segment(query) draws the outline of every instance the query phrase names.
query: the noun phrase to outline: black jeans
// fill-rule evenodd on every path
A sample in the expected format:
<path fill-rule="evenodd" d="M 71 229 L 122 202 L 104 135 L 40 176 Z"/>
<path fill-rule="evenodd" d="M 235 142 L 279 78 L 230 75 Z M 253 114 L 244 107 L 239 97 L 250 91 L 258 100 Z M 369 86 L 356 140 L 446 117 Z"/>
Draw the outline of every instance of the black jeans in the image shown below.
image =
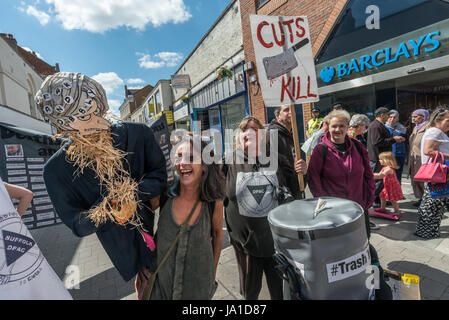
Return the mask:
<path fill-rule="evenodd" d="M 240 249 L 239 246 L 232 242 L 236 256 L 238 267 L 240 282 L 240 292 L 245 300 L 258 300 L 259 295 L 262 287 L 262 281 L 263 273 L 265 273 L 266 280 L 270 295 L 271 300 L 283 300 L 283 287 L 282 285 L 283 281 L 276 271 L 276 261 L 271 257 L 257 257 L 247 254 Z"/>

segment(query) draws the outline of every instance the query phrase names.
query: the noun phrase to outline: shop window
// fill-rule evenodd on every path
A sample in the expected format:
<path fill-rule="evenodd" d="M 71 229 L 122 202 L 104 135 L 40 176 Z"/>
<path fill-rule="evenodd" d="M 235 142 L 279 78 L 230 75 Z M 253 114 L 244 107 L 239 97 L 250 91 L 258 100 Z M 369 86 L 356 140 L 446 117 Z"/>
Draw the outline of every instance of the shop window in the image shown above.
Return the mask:
<path fill-rule="evenodd" d="M 240 64 L 234 68 L 234 80 L 236 91 L 236 93 L 240 93 L 240 92 L 244 91 L 244 85 L 243 80 L 244 82 L 243 72 L 243 68 L 242 64 Z"/>
<path fill-rule="evenodd" d="M 256 0 L 257 8 L 258 9 L 260 8 L 268 2 L 270 1 L 268 0 Z"/>
<path fill-rule="evenodd" d="M 156 114 L 156 107 L 155 103 L 154 96 L 151 96 L 148 103 L 148 108 L 150 116 L 154 116 L 152 115 Z"/>
<path fill-rule="evenodd" d="M 161 112 L 162 110 L 162 103 L 160 91 L 158 90 L 155 95 L 156 112 L 157 113 Z"/>
<path fill-rule="evenodd" d="M 220 105 L 221 109 L 222 121 L 223 134 L 226 134 L 226 129 L 230 129 L 234 130 L 238 128 L 238 126 L 242 120 L 245 116 L 245 101 L 243 96 L 239 96 L 225 103 Z M 229 153 L 233 151 L 234 139 L 227 139 L 226 140 L 224 136 L 225 146 L 225 153 Z"/>
<path fill-rule="evenodd" d="M 330 36 L 328 41 L 319 52 L 316 65 L 324 62 L 387 40 L 392 39 L 407 33 L 427 26 L 446 19 L 449 17 L 449 2 L 440 0 L 379 0 L 375 1 L 375 5 L 379 8 L 380 19 L 379 23 L 380 29 L 367 29 L 366 22 L 371 13 L 366 13 L 367 7 L 373 4 L 373 0 L 350 0 Z"/>

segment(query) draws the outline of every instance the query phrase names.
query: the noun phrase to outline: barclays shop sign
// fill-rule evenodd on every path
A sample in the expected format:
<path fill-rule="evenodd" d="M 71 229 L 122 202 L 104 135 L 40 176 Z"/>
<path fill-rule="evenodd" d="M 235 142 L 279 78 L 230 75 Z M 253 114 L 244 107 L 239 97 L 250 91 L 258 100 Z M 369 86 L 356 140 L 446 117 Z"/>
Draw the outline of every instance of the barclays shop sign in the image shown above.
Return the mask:
<path fill-rule="evenodd" d="M 360 57 L 352 59 L 350 62 L 343 62 L 334 67 L 335 66 L 325 66 L 320 72 L 320 78 L 326 83 L 328 83 L 335 79 L 355 73 L 360 72 L 396 62 L 402 57 L 409 59 L 413 57 L 418 56 L 424 52 L 427 53 L 437 50 L 441 45 L 441 43 L 433 37 L 440 35 L 440 31 L 436 31 L 422 36 L 416 41 L 414 40 L 410 40 L 400 43 L 395 51 L 397 54 L 393 54 L 394 51 L 389 47 L 375 51 L 373 54 L 367 54 Z"/>

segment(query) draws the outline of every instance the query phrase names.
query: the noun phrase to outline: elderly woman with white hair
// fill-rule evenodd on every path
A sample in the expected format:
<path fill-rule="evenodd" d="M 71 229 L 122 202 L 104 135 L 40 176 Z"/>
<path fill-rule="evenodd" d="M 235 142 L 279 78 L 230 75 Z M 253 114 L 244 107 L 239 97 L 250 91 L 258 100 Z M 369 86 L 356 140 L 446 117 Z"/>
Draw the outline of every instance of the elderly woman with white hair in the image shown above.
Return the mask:
<path fill-rule="evenodd" d="M 347 133 L 347 135 L 351 138 L 356 139 L 359 141 L 366 147 L 367 141 L 366 143 L 366 139 L 363 135 L 365 132 L 370 123 L 370 120 L 366 115 L 362 114 L 356 114 L 351 117 L 351 119 L 349 123 L 349 129 Z"/>
<path fill-rule="evenodd" d="M 364 210 L 367 236 L 370 237 L 370 228 L 368 210 L 372 205 L 374 201 L 375 181 L 370 165 L 368 153 L 367 149 L 357 140 L 348 137 L 347 132 L 351 118 L 348 112 L 343 110 L 334 110 L 328 115 L 329 125 L 329 131 L 323 137 L 320 144 L 315 147 L 310 159 L 308 173 L 308 183 L 310 190 L 314 197 L 336 197 L 351 200 L 359 204 Z M 392 296 L 385 283 L 381 282 L 381 290 L 375 293 L 384 299 L 388 299 Z M 372 263 L 380 267 L 376 251 L 370 244 L 370 254 L 372 259 Z"/>

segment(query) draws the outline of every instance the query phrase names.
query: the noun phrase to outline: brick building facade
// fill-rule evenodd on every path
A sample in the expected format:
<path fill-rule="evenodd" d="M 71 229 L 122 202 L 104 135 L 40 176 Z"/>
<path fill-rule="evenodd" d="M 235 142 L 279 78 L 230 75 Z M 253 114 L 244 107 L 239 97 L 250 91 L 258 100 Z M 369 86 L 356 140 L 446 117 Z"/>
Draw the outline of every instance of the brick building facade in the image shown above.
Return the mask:
<path fill-rule="evenodd" d="M 245 55 L 245 61 L 250 61 L 255 62 L 255 54 L 252 40 L 249 14 L 281 16 L 298 16 L 303 15 L 308 17 L 313 54 L 315 56 L 327 38 L 341 12 L 345 6 L 348 0 L 337 0 L 333 1 L 323 0 L 269 0 L 258 9 L 259 0 L 240 0 L 240 7 L 242 22 L 243 43 Z M 257 82 L 252 83 L 248 83 L 248 92 L 250 107 L 250 113 L 264 123 L 267 123 L 267 118 L 261 90 Z M 311 104 L 303 104 L 304 124 L 311 118 Z M 257 75 L 257 68 L 254 62 L 254 68 L 248 71 L 247 80 L 252 75 Z"/>

